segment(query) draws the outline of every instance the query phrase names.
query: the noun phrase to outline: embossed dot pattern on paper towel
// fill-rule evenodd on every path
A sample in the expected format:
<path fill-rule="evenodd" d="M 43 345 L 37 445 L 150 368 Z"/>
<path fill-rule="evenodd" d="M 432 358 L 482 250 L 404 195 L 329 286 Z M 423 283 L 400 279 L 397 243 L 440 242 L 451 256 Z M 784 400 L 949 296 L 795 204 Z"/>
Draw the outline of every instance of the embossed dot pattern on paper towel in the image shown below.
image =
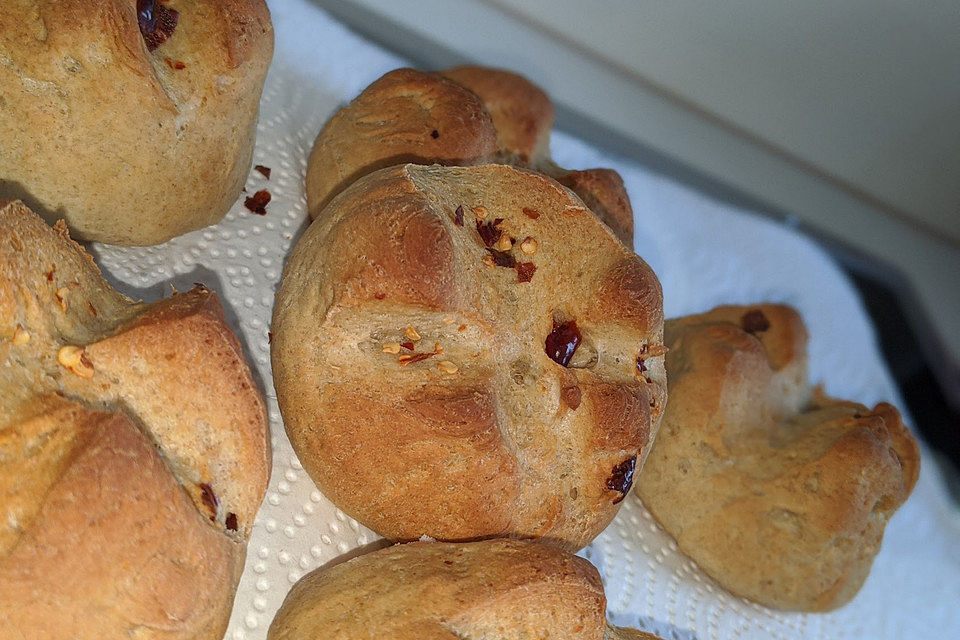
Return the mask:
<path fill-rule="evenodd" d="M 272 167 L 271 180 L 252 169 L 245 188 L 249 194 L 265 188 L 273 195 L 265 216 L 253 215 L 242 206 L 242 197 L 219 225 L 185 235 L 159 247 L 135 248 L 92 246 L 107 277 L 127 294 L 151 300 L 202 282 L 218 292 L 224 302 L 229 322 L 240 337 L 266 393 L 273 448 L 273 475 L 255 524 L 226 639 L 263 640 L 275 613 L 294 581 L 342 554 L 373 548 L 378 537 L 332 505 L 308 478 L 284 434 L 271 377 L 268 336 L 273 300 L 287 253 L 308 222 L 303 183 L 307 159 L 317 132 L 335 109 L 382 73 L 405 63 L 356 37 L 305 0 L 272 3 L 277 40 L 275 59 L 263 97 L 254 163 Z M 554 155 L 564 167 L 613 166 L 622 173 L 634 202 L 639 250 L 663 281 L 668 315 L 697 311 L 719 302 L 751 302 L 765 297 L 798 305 L 812 328 L 811 362 L 815 378 L 826 380 L 829 391 L 867 402 L 895 395 L 879 361 L 866 319 L 849 286 L 816 248 L 786 231 L 733 211 L 561 134 L 554 137 Z M 939 497 L 925 474 L 915 495 L 888 529 L 887 542 L 864 592 L 850 606 L 825 616 L 777 612 L 732 596 L 703 573 L 679 549 L 632 494 L 613 523 L 582 555 L 593 561 L 604 578 L 611 618 L 618 624 L 635 626 L 673 639 L 880 637 L 880 629 L 908 628 L 890 622 L 890 614 L 925 575 L 937 571 L 940 549 L 950 547 L 929 504 Z M 924 549 L 929 555 L 928 572 L 900 569 L 895 554 L 906 547 L 915 548 L 914 531 L 924 530 Z M 799 282 L 774 268 L 749 269 L 752 260 L 766 265 L 801 263 L 808 281 Z M 745 252 L 729 250 L 735 239 L 763 232 L 767 242 Z M 960 590 L 957 578 L 941 584 Z M 916 610 L 923 602 L 913 601 L 904 610 Z"/>

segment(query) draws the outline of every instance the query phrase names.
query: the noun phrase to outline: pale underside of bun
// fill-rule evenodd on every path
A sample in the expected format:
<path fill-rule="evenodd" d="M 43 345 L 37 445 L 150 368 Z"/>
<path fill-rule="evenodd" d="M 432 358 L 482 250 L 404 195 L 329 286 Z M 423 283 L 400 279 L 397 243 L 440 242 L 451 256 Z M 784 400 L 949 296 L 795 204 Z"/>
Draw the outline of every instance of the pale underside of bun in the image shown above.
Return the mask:
<path fill-rule="evenodd" d="M 307 575 L 294 586 L 276 616 L 268 634 L 269 640 L 361 639 L 424 640 L 559 638 L 574 640 L 647 640 L 655 637 L 636 630 L 615 628 L 606 623 L 603 587 L 596 569 L 586 560 L 538 543 L 504 540 L 469 543 L 413 543 L 387 548 Z"/>
<path fill-rule="evenodd" d="M 655 433 L 665 399 L 661 341 L 662 293 L 653 271 L 623 245 L 568 191 L 547 177 L 501 165 L 462 168 L 407 165 L 372 173 L 344 191 L 302 237 L 287 264 L 274 312 L 272 357 L 276 385 L 287 432 L 304 465 L 323 492 L 344 510 L 389 539 L 467 540 L 495 536 L 543 537 L 569 549 L 586 545 L 612 518 Z M 547 355 L 547 340 L 575 322 L 583 338 L 565 367 Z"/>
<path fill-rule="evenodd" d="M 216 223 L 237 200 L 250 167 L 260 95 L 272 53 L 273 37 L 269 14 L 264 0 L 173 0 L 168 2 L 125 0 L 44 0 L 6 3 L 0 17 L 0 105 L 0 197 L 22 199 L 50 222 L 63 218 L 77 238 L 127 245 L 155 245 L 182 233 Z"/>
<path fill-rule="evenodd" d="M 883 402 L 872 410 L 860 404 L 831 399 L 807 382 L 806 333 L 800 317 L 793 309 L 778 304 L 720 308 L 667 322 L 666 337 L 670 401 L 655 445 L 637 484 L 637 491 L 649 509 L 689 556 L 717 581 L 735 593 L 774 607 L 795 610 L 829 610 L 845 604 L 858 592 L 879 549 L 886 521 L 908 496 L 917 480 L 919 448 L 894 407 Z"/>
<path fill-rule="evenodd" d="M 547 95 L 525 78 L 507 71 L 480 67 L 458 67 L 434 74 L 404 68 L 389 72 L 366 88 L 356 99 L 335 114 L 317 137 L 307 168 L 307 192 L 310 214 L 315 220 L 329 200 L 360 177 L 378 169 L 407 162 L 464 166 L 498 162 L 529 168 L 550 176 L 574 191 L 626 246 L 633 247 L 633 212 L 621 177 L 611 169 L 562 170 L 549 157 L 549 136 L 553 121 L 553 107 Z"/>
<path fill-rule="evenodd" d="M 0 636 L 17 638 L 66 637 L 219 638 L 225 628 L 252 524 L 266 487 L 270 463 L 265 408 L 236 338 L 226 325 L 218 298 L 203 286 L 154 304 L 137 303 L 117 293 L 104 281 L 90 256 L 69 238 L 62 224 L 53 230 L 19 202 L 0 204 L 0 461 Z"/>

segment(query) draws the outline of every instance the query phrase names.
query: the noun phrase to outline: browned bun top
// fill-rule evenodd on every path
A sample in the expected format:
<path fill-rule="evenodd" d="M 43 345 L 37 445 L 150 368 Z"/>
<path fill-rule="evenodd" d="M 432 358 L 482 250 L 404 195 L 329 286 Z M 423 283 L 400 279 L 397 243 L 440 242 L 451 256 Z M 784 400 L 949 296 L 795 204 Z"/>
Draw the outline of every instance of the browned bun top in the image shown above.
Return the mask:
<path fill-rule="evenodd" d="M 52 230 L 18 201 L 0 210 L 0 461 L 0 601 L 22 603 L 0 611 L 0 637 L 18 630 L 30 637 L 117 637 L 138 626 L 168 628 L 174 638 L 219 638 L 225 628 L 254 517 L 265 491 L 270 465 L 265 409 L 237 341 L 225 323 L 218 298 L 203 286 L 154 304 L 134 303 L 109 287 L 88 254 L 68 237 L 63 224 Z"/>
<path fill-rule="evenodd" d="M 919 465 L 919 448 L 894 407 L 883 402 L 872 410 L 856 403 L 832 399 L 808 384 L 806 366 L 807 333 L 796 310 L 778 304 L 743 307 L 729 306 L 667 322 L 666 337 L 670 400 L 658 438 L 638 483 L 638 492 L 650 510 L 678 542 L 680 548 L 729 590 L 770 606 L 796 610 L 827 610 L 843 605 L 856 594 L 867 575 L 889 517 L 904 502 L 916 482 Z"/>
<path fill-rule="evenodd" d="M 650 267 L 629 251 L 568 191 L 546 176 L 497 164 L 464 168 L 406 165 L 369 174 L 339 195 L 301 238 L 287 265 L 274 313 L 273 369 L 286 429 L 304 465 L 324 493 L 343 509 L 387 538 L 410 541 L 425 534 L 446 541 L 505 535 L 548 538 L 570 549 L 586 545 L 612 519 L 655 433 L 666 395 L 662 358 L 662 292 Z"/>
<path fill-rule="evenodd" d="M 545 92 L 522 76 L 505 70 L 474 66 L 459 66 L 440 72 L 445 77 L 470 90 L 479 97 L 490 114 L 497 134 L 497 145 L 500 152 L 514 155 L 527 162 L 549 158 L 549 139 L 554 117 L 553 105 Z"/>
<path fill-rule="evenodd" d="M 605 598 L 599 574 L 589 561 L 541 544 L 511 540 L 492 540 L 472 543 L 413 543 L 386 548 L 307 575 L 294 586 L 274 619 L 267 637 L 271 640 L 310 640 L 317 638 L 419 640 L 425 639 L 450 640 L 458 638 L 495 638 L 505 640 L 529 638 L 563 638 L 573 640 L 649 639 L 655 637 L 638 631 L 608 627 L 605 617 Z"/>
<path fill-rule="evenodd" d="M 64 218 L 76 237 L 120 244 L 157 244 L 179 234 L 217 222 L 237 199 L 250 166 L 260 94 L 273 49 L 273 32 L 264 0 L 41 0 L 32 2 L 6 2 L 0 16 L 0 84 L 0 137 L 5 141 L 0 160 L 0 196 L 24 199 L 51 221 Z"/>
<path fill-rule="evenodd" d="M 632 246 L 633 213 L 622 181 L 614 171 L 605 168 L 571 172 L 556 166 L 549 158 L 549 134 L 553 120 L 553 106 L 544 92 L 521 76 L 506 71 L 479 67 L 459 67 L 435 74 L 403 68 L 389 72 L 366 88 L 356 99 L 335 114 L 320 133 L 314 145 L 307 168 L 307 197 L 311 217 L 316 219 L 331 199 L 359 177 L 378 169 L 407 162 L 464 166 L 503 161 L 542 172 L 570 187 L 627 246 Z"/>

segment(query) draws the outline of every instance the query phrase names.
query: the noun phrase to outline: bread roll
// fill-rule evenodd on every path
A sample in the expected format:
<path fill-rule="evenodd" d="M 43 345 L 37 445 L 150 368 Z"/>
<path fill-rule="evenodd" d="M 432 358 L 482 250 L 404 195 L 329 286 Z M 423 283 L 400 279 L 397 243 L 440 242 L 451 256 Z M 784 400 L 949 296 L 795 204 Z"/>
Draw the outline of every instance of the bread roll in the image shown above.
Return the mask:
<path fill-rule="evenodd" d="M 219 221 L 237 199 L 250 169 L 260 94 L 272 54 L 273 34 L 265 0 L 41 0 L 30 2 L 5 2 L 0 14 L 0 171 L 0 197 L 20 198 L 51 222 L 64 218 L 75 237 L 122 245 L 151 245 Z"/>
<path fill-rule="evenodd" d="M 365 525 L 391 540 L 415 540 L 425 535 L 444 540 L 465 540 L 496 536 L 541 537 L 572 550 L 589 543 L 613 518 L 655 434 L 666 395 L 661 343 L 662 295 L 658 279 L 642 260 L 626 249 L 568 190 L 545 176 L 497 164 L 465 168 L 403 165 L 371 173 L 343 191 L 301 237 L 286 266 L 274 313 L 272 359 L 278 398 L 286 430 L 305 468 L 327 497 Z"/>
<path fill-rule="evenodd" d="M 489 638 L 499 640 L 538 638 L 562 638 L 572 640 L 656 640 L 655 636 L 634 630 L 614 628 L 606 623 L 604 591 L 598 572 L 588 561 L 542 544 L 505 539 L 470 543 L 411 543 L 380 550 L 307 575 L 294 586 L 277 614 L 268 633 L 268 640 L 355 640 L 387 638 L 394 640 L 455 640 L 459 638 Z"/>
<path fill-rule="evenodd" d="M 628 248 L 633 246 L 633 213 L 621 178 L 613 169 L 569 171 L 556 166 L 549 157 L 549 135 L 554 116 L 552 103 L 543 91 L 516 73 L 480 67 L 459 67 L 436 74 L 407 69 L 392 70 L 365 89 L 355 100 L 335 114 L 319 134 L 308 162 L 307 193 L 310 216 L 315 219 L 330 200 L 359 177 L 378 169 L 407 162 L 422 164 L 467 165 L 503 162 L 547 174 L 573 190 Z"/>
<path fill-rule="evenodd" d="M 217 296 L 201 286 L 155 304 L 136 303 L 118 294 L 102 279 L 90 256 L 68 238 L 63 224 L 53 231 L 19 202 L 0 204 L 0 517 L 0 638 L 132 638 L 220 639 L 225 630 L 254 518 L 265 491 L 270 465 L 265 409 L 236 339 L 225 323 Z"/>
<path fill-rule="evenodd" d="M 879 549 L 886 522 L 911 492 L 918 476 L 919 448 L 894 407 L 883 402 L 871 410 L 859 404 L 829 398 L 807 383 L 806 333 L 799 315 L 787 306 L 759 305 L 751 307 L 720 307 L 710 312 L 668 321 L 666 335 L 670 401 L 655 445 L 636 487 L 645 504 L 688 555 L 721 584 L 737 594 L 769 606 L 800 611 L 830 610 L 848 602 L 859 590 Z"/>

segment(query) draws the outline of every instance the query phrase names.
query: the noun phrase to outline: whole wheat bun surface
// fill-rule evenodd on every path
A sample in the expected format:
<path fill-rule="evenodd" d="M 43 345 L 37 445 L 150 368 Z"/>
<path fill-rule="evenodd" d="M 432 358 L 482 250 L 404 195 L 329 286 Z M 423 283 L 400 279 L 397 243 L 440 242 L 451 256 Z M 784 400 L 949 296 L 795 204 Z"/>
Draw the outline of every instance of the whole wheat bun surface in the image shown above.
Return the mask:
<path fill-rule="evenodd" d="M 285 268 L 274 311 L 272 357 L 278 399 L 288 435 L 306 470 L 329 499 L 365 525 L 391 540 L 415 540 L 424 535 L 443 540 L 466 540 L 496 536 L 539 537 L 574 550 L 590 542 L 613 518 L 654 437 L 666 397 L 662 349 L 662 292 L 652 269 L 620 243 L 569 190 L 543 175 L 497 164 L 463 168 L 407 164 L 369 174 L 338 195 L 299 240 Z"/>
<path fill-rule="evenodd" d="M 588 561 L 545 545 L 513 540 L 494 540 L 470 543 L 409 543 L 373 552 L 329 568 L 321 568 L 305 576 L 291 589 L 268 631 L 268 640 L 357 640 L 387 638 L 394 640 L 422 640 L 562 638 L 572 640 L 656 640 L 655 636 L 636 630 L 612 627 L 606 623 L 606 602 L 599 574 Z"/>
<path fill-rule="evenodd" d="M 202 286 L 154 304 L 137 303 L 116 293 L 103 279 L 90 256 L 69 238 L 63 224 L 53 230 L 19 202 L 0 202 L 0 637 L 16 639 L 133 637 L 193 640 L 221 638 L 226 627 L 255 514 L 264 495 L 270 467 L 265 408 L 236 338 L 226 325 L 218 298 Z"/>
<path fill-rule="evenodd" d="M 720 307 L 707 313 L 670 320 L 666 326 L 666 361 L 670 398 L 655 445 L 637 482 L 637 491 L 654 516 L 677 541 L 680 548 L 718 582 L 735 593 L 772 607 L 804 611 L 822 611 L 842 606 L 857 594 L 878 552 L 887 520 L 911 493 L 919 471 L 919 447 L 894 407 L 883 402 L 871 410 L 859 404 L 830 398 L 807 383 L 806 331 L 796 310 L 778 305 Z"/>
<path fill-rule="evenodd" d="M 75 237 L 122 245 L 151 245 L 219 221 L 238 198 L 250 167 L 261 91 L 273 49 L 272 25 L 264 0 L 42 0 L 31 2 L 4 2 L 0 15 L 0 174 L 0 197 L 22 199 L 51 223 L 64 218 Z"/>
<path fill-rule="evenodd" d="M 549 136 L 554 117 L 552 102 L 540 88 L 519 75 L 503 70 L 464 65 L 435 74 L 409 69 L 397 69 L 382 76 L 332 117 L 317 137 L 307 167 L 307 197 L 311 217 L 315 219 L 334 196 L 363 175 L 384 167 L 405 163 L 456 165 L 472 165 L 501 162 L 535 170 L 550 176 L 573 190 L 628 248 L 633 246 L 633 212 L 621 177 L 611 169 L 564 170 L 553 163 L 549 155 Z"/>

